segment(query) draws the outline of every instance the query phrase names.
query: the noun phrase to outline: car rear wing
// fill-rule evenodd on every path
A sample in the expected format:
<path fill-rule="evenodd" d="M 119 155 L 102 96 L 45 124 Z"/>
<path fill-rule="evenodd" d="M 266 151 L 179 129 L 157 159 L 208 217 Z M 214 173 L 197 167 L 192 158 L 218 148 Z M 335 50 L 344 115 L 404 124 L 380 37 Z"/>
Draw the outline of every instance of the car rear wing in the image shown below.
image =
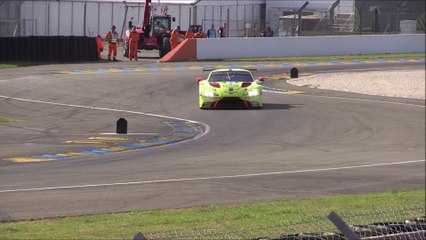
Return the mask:
<path fill-rule="evenodd" d="M 238 66 L 231 66 L 227 68 L 220 68 L 209 66 L 205 66 L 207 67 L 203 67 L 203 71 L 209 71 L 209 72 L 211 71 L 223 69 L 229 69 L 230 71 L 235 70 L 244 70 L 253 71 L 257 71 L 257 68 L 246 68 Z"/>

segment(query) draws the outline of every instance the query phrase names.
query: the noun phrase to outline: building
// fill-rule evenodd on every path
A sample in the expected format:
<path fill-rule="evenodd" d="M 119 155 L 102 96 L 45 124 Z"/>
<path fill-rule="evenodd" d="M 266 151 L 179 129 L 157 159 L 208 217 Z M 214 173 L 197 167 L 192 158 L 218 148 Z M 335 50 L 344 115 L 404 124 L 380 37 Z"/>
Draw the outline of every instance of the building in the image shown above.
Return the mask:
<path fill-rule="evenodd" d="M 18 1 L 6 0 L 0 2 L 0 36 L 59 36 L 82 35 L 91 36 L 102 35 L 110 29 L 111 25 L 116 25 L 118 33 L 123 33 L 127 27 L 127 22 L 132 18 L 135 25 L 140 25 L 143 18 L 145 0 L 138 0 L 36 0 Z M 152 9 L 156 12 L 166 11 L 177 20 L 172 23 L 172 27 L 179 25 L 185 30 L 192 24 L 202 25 L 205 31 L 212 23 L 218 27 L 225 22 L 229 22 L 228 27 L 229 36 L 244 36 L 244 27 L 246 22 L 260 22 L 264 11 L 264 0 L 192 0 L 152 0 Z"/>
<path fill-rule="evenodd" d="M 425 0 L 322 0 L 309 0 L 308 4 L 301 14 L 305 15 L 320 16 L 320 21 L 313 17 L 309 18 L 304 22 L 311 22 L 312 24 L 301 24 L 301 26 L 308 29 L 305 34 L 311 32 L 314 34 L 337 34 L 360 33 L 415 33 L 417 31 L 424 32 L 425 20 Z M 280 28 L 278 19 L 282 16 L 288 16 L 297 12 L 307 1 L 303 0 L 285 0 L 281 1 L 271 0 L 266 0 L 267 21 L 274 30 Z M 333 8 L 334 3 L 338 4 Z"/>
<path fill-rule="evenodd" d="M 213 24 L 217 27 L 222 26 L 225 21 L 228 25 L 228 36 L 234 37 L 247 36 L 260 36 L 261 32 L 269 26 L 275 31 L 275 36 L 280 35 L 279 30 L 283 29 L 282 22 L 287 23 L 284 36 L 297 28 L 298 34 L 302 33 L 306 35 L 373 32 L 401 32 L 401 22 L 405 24 L 407 20 L 422 21 L 424 25 L 425 0 L 419 0 L 292 0 L 152 0 L 153 9 L 158 12 L 165 11 L 176 19 L 172 27 L 179 25 L 185 30 L 191 25 L 202 25 L 205 32 Z M 110 29 L 111 25 L 116 25 L 118 32 L 122 33 L 126 30 L 128 21 L 132 18 L 135 25 L 140 25 L 143 18 L 145 0 L 33 0 L 21 1 L 3 0 L 0 4 L 0 36 L 27 36 L 31 35 L 52 36 L 86 35 L 91 36 L 102 35 Z M 298 12 L 303 7 L 299 20 Z"/>

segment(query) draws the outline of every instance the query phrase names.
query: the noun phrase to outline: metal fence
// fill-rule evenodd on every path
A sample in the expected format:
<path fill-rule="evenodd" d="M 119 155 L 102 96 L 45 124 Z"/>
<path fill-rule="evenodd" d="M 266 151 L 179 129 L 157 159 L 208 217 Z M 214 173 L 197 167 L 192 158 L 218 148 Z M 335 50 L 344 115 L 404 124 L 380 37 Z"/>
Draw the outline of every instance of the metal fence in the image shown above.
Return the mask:
<path fill-rule="evenodd" d="M 222 239 L 279 240 L 330 240 L 363 239 L 406 239 L 417 240 L 426 239 L 426 220 L 425 205 L 416 205 L 414 206 L 405 206 L 389 208 L 381 208 L 369 211 L 361 211 L 354 213 L 339 213 L 340 218 L 342 219 L 356 237 L 349 237 L 348 233 L 343 228 L 332 223 L 330 215 L 314 216 L 304 216 L 297 220 L 291 221 L 271 222 L 263 226 L 254 226 L 242 228 L 237 228 L 224 222 L 220 222 L 208 229 L 195 229 L 185 232 L 177 230 L 161 233 L 140 233 L 135 235 L 134 239 L 146 239 L 150 240 L 155 239 Z M 248 224 L 251 219 L 247 219 Z"/>
<path fill-rule="evenodd" d="M 340 13 L 336 14 L 331 17 L 328 11 L 320 14 L 317 12 L 306 12 L 306 15 L 299 17 L 296 13 L 280 16 L 276 23 L 269 23 L 265 21 L 247 20 L 234 20 L 212 19 L 202 19 L 201 24 L 205 32 L 213 23 L 217 29 L 228 21 L 228 37 L 261 37 L 266 28 L 271 27 L 274 37 L 303 36 L 334 35 L 382 34 L 417 33 L 425 33 L 425 23 L 426 21 L 425 14 L 416 13 L 412 13 L 401 20 L 397 13 L 400 9 L 386 9 L 382 8 L 382 12 L 375 11 L 371 12 L 361 8 L 355 8 L 353 13 Z M 373 18 L 377 20 L 370 20 Z"/>
<path fill-rule="evenodd" d="M 139 25 L 142 23 L 144 11 L 144 1 L 129 1 L 75 0 L 27 0 L 23 1 L 7 0 L 2 0 L 0 3 L 0 37 L 15 36 L 90 36 L 103 35 L 110 29 L 112 25 L 116 25 L 118 33 L 123 33 L 127 28 L 127 23 L 132 19 L 134 25 Z M 183 29 L 187 29 L 191 25 L 196 25 L 201 24 L 202 19 L 213 19 L 218 27 L 224 22 L 242 22 L 244 18 L 248 21 L 260 21 L 262 12 L 264 12 L 263 4 L 256 3 L 259 1 L 247 1 L 247 4 L 226 4 L 219 5 L 215 3 L 211 5 L 201 5 L 186 4 L 181 1 L 164 3 L 163 1 L 152 1 L 152 12 L 159 14 L 165 9 L 167 9 L 167 13 L 177 20 L 172 22 L 172 28 L 178 25 Z M 206 23 L 205 29 L 209 29 L 210 23 Z"/>
<path fill-rule="evenodd" d="M 378 0 L 354 0 L 351 8 L 343 8 L 339 10 L 341 5 L 351 1 L 337 1 L 324 9 L 315 8 L 315 0 L 308 4 L 306 10 L 290 7 L 291 3 L 296 1 L 282 1 L 282 8 L 266 8 L 266 4 L 257 4 L 253 0 L 253 4 L 215 5 L 168 4 L 168 13 L 177 19 L 171 26 L 180 25 L 184 30 L 193 24 L 201 24 L 205 32 L 213 23 L 217 28 L 227 22 L 229 27 L 228 36 L 233 37 L 259 37 L 267 27 L 271 27 L 274 32 L 274 36 L 314 35 L 388 33 L 406 33 L 425 32 L 425 0 L 394 1 Z M 50 0 L 30 0 L 24 1 L 2 0 L 0 4 L 0 37 L 13 36 L 95 36 L 99 34 L 102 36 L 110 29 L 111 25 L 116 25 L 118 32 L 123 33 L 127 27 L 126 23 L 133 18 L 135 25 L 140 24 L 143 17 L 143 1 L 131 4 L 125 1 L 67 0 L 56 1 Z M 160 5 L 154 9 L 162 9 Z"/>
<path fill-rule="evenodd" d="M 217 19 L 202 19 L 201 24 L 205 33 L 213 23 L 216 29 L 223 26 L 224 23 L 226 23 L 227 29 L 226 36 L 233 37 L 260 37 L 262 32 L 266 29 L 267 24 L 263 21 L 245 20 L 230 20 L 226 21 Z"/>
<path fill-rule="evenodd" d="M 313 1 L 306 1 L 306 10 L 303 5 L 299 8 L 282 8 L 271 10 L 268 15 L 273 16 L 269 18 L 269 24 L 276 33 L 276 36 L 315 35 L 356 34 L 368 34 L 372 33 L 377 34 L 408 33 L 425 32 L 425 0 L 419 0 L 396 1 L 376 0 L 354 0 L 351 8 L 340 9 L 341 5 L 347 2 L 337 0 L 326 9 L 321 9 L 312 7 Z"/>

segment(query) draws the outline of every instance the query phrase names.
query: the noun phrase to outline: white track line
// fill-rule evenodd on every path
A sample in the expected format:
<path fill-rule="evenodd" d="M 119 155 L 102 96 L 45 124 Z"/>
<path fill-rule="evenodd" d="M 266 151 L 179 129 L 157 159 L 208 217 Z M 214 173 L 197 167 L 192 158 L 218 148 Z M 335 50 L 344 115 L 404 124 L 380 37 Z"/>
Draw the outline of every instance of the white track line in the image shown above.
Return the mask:
<path fill-rule="evenodd" d="M 0 190 L 0 193 L 7 193 L 35 191 L 59 190 L 93 188 L 102 187 L 118 186 L 139 185 L 149 184 L 166 183 L 196 182 L 197 181 L 213 180 L 232 179 L 236 178 L 255 177 L 264 176 L 283 175 L 287 174 L 308 173 L 317 172 L 334 171 L 351 169 L 362 168 L 381 167 L 386 166 L 403 165 L 408 164 L 425 162 L 425 160 L 415 160 L 413 161 L 405 161 L 401 162 L 385 163 L 362 165 L 358 165 L 342 167 L 328 168 L 316 169 L 300 170 L 286 171 L 274 172 L 270 172 L 247 174 L 234 175 L 220 176 L 200 177 L 196 178 L 186 178 L 151 180 L 141 181 L 125 182 L 109 183 L 99 184 L 77 185 L 64 186 L 42 187 L 19 189 Z"/>
<path fill-rule="evenodd" d="M 393 104 L 411 106 L 425 108 L 425 105 L 413 104 L 409 103 L 405 103 L 390 101 L 382 100 L 366 99 L 356 98 L 338 97 L 330 96 L 318 95 L 302 93 L 298 93 L 297 95 L 312 97 L 323 98 L 331 99 L 335 99 L 349 101 L 369 102 L 378 103 L 382 103 Z M 270 90 L 266 88 L 263 92 L 274 94 L 280 94 L 285 93 L 286 89 L 276 89 L 281 90 L 284 92 L 278 92 L 270 91 Z M 366 95 L 367 94 L 357 93 L 362 95 Z M 346 92 L 349 93 L 355 93 L 353 92 Z M 342 92 L 343 94 L 343 91 L 339 91 L 337 92 Z M 375 95 L 370 95 L 373 96 Z M 418 99 L 421 100 L 423 99 Z"/>
<path fill-rule="evenodd" d="M 132 111 L 116 109 L 100 107 L 87 106 L 70 104 L 59 103 L 55 102 L 45 101 L 29 99 L 21 98 L 10 97 L 2 95 L 0 95 L 0 98 L 9 99 L 19 101 L 35 103 L 43 104 L 47 104 L 61 106 L 69 107 L 86 109 L 95 110 L 105 111 L 120 112 L 135 114 L 149 116 L 159 118 L 175 120 L 182 121 L 199 124 L 203 125 L 205 127 L 205 131 L 201 134 L 194 138 L 194 140 L 198 139 L 204 136 L 209 133 L 210 129 L 209 125 L 208 125 L 204 123 L 187 119 L 180 118 L 169 116 L 157 114 Z"/>
<path fill-rule="evenodd" d="M 418 107 L 425 108 L 425 105 L 422 105 L 407 103 L 396 102 L 383 100 L 362 99 L 354 98 L 336 97 L 330 96 L 314 95 L 302 93 L 300 94 L 296 94 L 299 95 L 312 97 L 323 98 L 334 99 L 350 101 L 369 102 L 377 103 L 381 103 L 394 104 L 401 105 Z M 421 100 L 420 98 L 419 100 Z"/>

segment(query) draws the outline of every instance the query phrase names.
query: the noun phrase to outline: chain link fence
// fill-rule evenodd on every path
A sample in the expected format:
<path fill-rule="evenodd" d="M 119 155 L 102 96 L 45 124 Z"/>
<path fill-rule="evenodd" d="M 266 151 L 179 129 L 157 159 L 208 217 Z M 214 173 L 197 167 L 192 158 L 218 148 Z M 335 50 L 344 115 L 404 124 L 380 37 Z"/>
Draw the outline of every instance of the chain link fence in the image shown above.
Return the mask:
<path fill-rule="evenodd" d="M 194 229 L 190 231 L 181 231 L 177 230 L 161 233 L 142 233 L 136 234 L 134 240 L 146 239 L 150 240 L 157 239 L 223 239 L 236 240 L 240 239 L 257 240 L 341 240 L 352 239 L 340 227 L 336 227 L 330 220 L 329 216 L 321 215 L 323 216 L 304 216 L 297 220 L 277 222 L 271 222 L 263 226 L 250 226 L 250 219 L 247 219 L 247 227 L 236 227 L 224 222 L 220 222 L 208 229 Z M 404 239 L 417 240 L 426 239 L 426 220 L 425 205 L 384 208 L 367 211 L 361 211 L 353 213 L 339 213 L 340 217 L 349 227 L 352 232 L 361 239 Z"/>
<path fill-rule="evenodd" d="M 265 21 L 239 20 L 230 20 L 226 23 L 227 25 L 227 31 L 226 36 L 233 37 L 260 37 L 262 33 L 266 29 L 267 25 Z M 208 32 L 207 31 L 213 23 L 216 29 L 222 27 L 225 21 L 221 20 L 209 19 L 202 19 L 201 24 L 204 32 Z"/>

